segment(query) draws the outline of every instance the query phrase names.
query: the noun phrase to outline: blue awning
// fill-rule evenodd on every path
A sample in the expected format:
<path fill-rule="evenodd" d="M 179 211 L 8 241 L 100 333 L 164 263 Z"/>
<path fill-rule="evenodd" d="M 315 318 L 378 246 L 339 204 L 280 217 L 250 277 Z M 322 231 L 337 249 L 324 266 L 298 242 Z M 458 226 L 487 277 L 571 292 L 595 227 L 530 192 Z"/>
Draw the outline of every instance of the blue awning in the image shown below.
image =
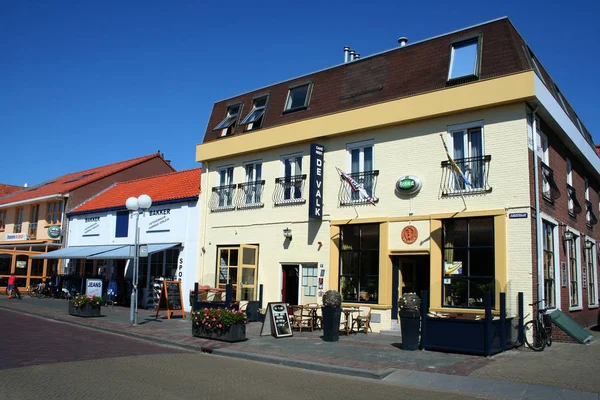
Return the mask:
<path fill-rule="evenodd" d="M 89 259 L 128 259 L 133 258 L 132 253 L 133 255 L 134 247 L 135 246 L 129 245 L 116 249 L 87 257 Z M 180 243 L 161 243 L 157 244 L 148 244 L 148 255 L 155 253 L 174 247 L 182 245 Z"/>
<path fill-rule="evenodd" d="M 37 255 L 30 257 L 33 259 L 74 259 L 89 258 L 94 255 L 115 250 L 125 246 L 122 245 L 102 245 L 98 246 L 72 246 L 57 250 Z"/>

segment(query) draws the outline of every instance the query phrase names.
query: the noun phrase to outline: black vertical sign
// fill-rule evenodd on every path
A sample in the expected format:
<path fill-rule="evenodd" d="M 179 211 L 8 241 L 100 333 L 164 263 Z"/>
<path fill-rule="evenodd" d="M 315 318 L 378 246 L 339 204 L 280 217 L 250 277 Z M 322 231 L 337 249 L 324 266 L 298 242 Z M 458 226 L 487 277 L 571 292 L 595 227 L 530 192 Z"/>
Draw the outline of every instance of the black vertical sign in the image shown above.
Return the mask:
<path fill-rule="evenodd" d="M 309 199 L 309 218 L 322 220 L 323 201 L 323 159 L 324 147 L 321 145 L 312 143 L 310 151 L 310 166 Z"/>

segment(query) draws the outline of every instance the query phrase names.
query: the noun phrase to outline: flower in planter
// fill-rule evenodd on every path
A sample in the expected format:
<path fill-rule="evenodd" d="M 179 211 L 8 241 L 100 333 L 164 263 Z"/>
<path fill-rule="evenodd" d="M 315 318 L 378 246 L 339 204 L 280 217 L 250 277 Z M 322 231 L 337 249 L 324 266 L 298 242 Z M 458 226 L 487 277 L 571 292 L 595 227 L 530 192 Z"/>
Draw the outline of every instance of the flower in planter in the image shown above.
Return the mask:
<path fill-rule="evenodd" d="M 398 300 L 398 304 L 401 311 L 419 311 L 420 307 L 420 303 L 421 301 L 419 297 L 416 293 L 406 293 Z"/>
<path fill-rule="evenodd" d="M 247 314 L 243 311 L 227 309 L 211 309 L 205 308 L 192 312 L 192 322 L 194 326 L 202 327 L 208 331 L 221 330 L 227 330 L 232 325 L 238 323 L 247 324 Z"/>
<path fill-rule="evenodd" d="M 78 296 L 74 296 L 71 300 L 71 301 L 75 307 L 79 308 L 86 304 L 89 304 L 93 306 L 100 306 L 104 304 L 104 302 L 102 298 L 97 296 L 92 296 L 80 295 Z"/>

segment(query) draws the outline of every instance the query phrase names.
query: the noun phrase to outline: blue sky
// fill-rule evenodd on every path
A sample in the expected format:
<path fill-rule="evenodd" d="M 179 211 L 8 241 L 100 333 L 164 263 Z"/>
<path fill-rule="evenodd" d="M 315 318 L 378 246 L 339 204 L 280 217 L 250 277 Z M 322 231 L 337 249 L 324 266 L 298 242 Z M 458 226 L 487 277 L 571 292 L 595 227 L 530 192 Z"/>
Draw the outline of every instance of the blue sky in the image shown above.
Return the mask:
<path fill-rule="evenodd" d="M 404 36 L 413 42 L 503 16 L 509 17 L 551 75 L 594 137 L 596 143 L 600 143 L 600 115 L 598 108 L 600 39 L 597 17 L 600 12 L 600 2 L 574 0 L 569 2 L 527 1 L 482 2 L 478 1 L 451 2 L 434 0 L 427 2 L 371 1 L 353 2 L 332 0 L 324 2 L 306 1 L 292 5 L 279 1 L 246 2 L 160 1 L 50 1 L 0 0 L 0 147 L 3 151 L 0 183 L 32 185 L 64 174 L 160 151 L 179 170 L 198 167 L 194 160 L 195 145 L 201 141 L 214 102 L 260 87 L 342 63 L 344 45 L 349 45 L 363 56 L 397 47 L 397 37 Z"/>

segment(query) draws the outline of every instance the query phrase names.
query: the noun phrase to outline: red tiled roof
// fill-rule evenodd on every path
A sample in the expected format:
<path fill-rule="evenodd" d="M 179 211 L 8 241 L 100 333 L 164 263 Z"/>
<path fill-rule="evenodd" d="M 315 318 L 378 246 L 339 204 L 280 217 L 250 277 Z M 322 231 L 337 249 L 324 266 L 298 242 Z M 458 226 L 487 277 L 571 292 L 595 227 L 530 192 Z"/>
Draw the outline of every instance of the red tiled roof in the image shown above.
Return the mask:
<path fill-rule="evenodd" d="M 188 170 L 118 183 L 79 206 L 73 209 L 71 213 L 77 213 L 97 210 L 121 208 L 125 208 L 126 200 L 130 197 L 137 197 L 142 194 L 148 194 L 154 203 L 173 200 L 182 199 L 199 196 L 200 190 L 200 186 L 201 168 Z"/>
<path fill-rule="evenodd" d="M 36 185 L 4 198 L 0 199 L 0 205 L 46 196 L 66 194 L 73 190 L 126 169 L 156 157 L 161 157 L 159 153 L 154 153 L 149 155 L 90 169 L 67 174 L 55 179 Z"/>
<path fill-rule="evenodd" d="M 24 187 L 5 184 L 0 184 L 0 198 L 2 197 L 18 191 L 24 189 Z"/>

